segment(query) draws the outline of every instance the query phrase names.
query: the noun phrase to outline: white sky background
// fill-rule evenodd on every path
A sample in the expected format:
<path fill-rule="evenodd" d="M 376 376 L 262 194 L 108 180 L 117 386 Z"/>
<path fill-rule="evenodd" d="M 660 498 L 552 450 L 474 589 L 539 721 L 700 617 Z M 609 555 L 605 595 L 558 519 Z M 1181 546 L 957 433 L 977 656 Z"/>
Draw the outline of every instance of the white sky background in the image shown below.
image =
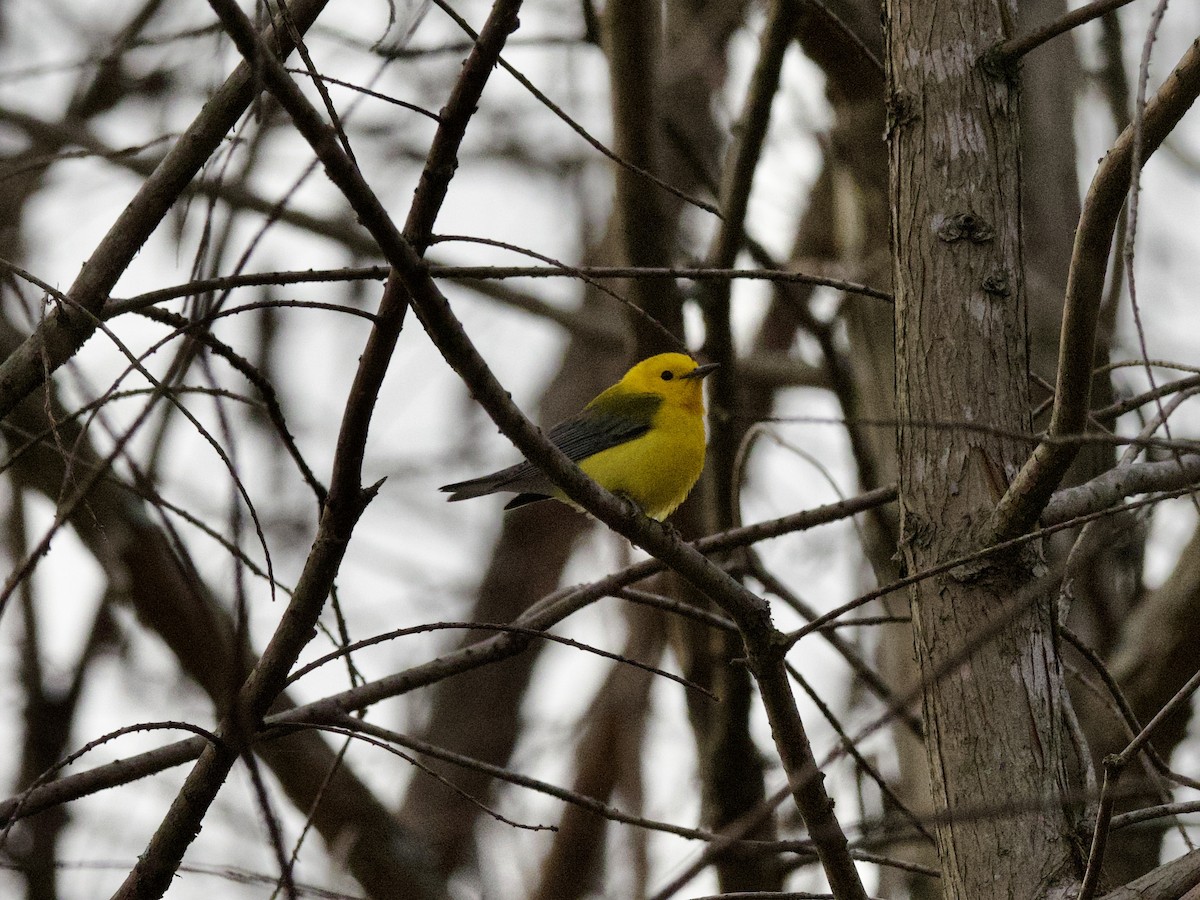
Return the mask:
<path fill-rule="evenodd" d="M 360 524 L 338 582 L 354 638 L 420 623 L 463 618 L 498 525 L 499 499 L 446 506 L 436 486 L 515 461 L 516 455 L 469 397 L 410 316 L 396 352 L 373 425 L 364 480 L 389 479 Z M 490 82 L 436 230 L 509 240 L 571 263 L 607 215 L 607 164 L 501 71 Z M 1181 153 L 1160 152 L 1144 173 L 1136 274 L 1151 356 L 1198 365 L 1195 286 L 1200 278 L 1196 220 L 1200 180 L 1178 157 L 1200 158 L 1200 117 L 1194 112 L 1172 139 Z M 129 18 L 137 3 L 13 0 L 6 7 L 0 102 L 56 121 L 78 78 L 72 63 L 105 48 L 85 43 Z M 328 312 L 284 310 L 277 353 L 288 420 L 318 478 L 327 479 L 337 422 L 367 323 Z M 137 179 L 101 160 L 60 163 L 26 212 L 27 269 L 64 289 L 137 188 Z M 816 165 L 816 139 L 827 118 L 817 71 L 792 49 L 750 211 L 751 233 L 783 257 Z M 187 767 L 73 804 L 62 859 L 84 866 L 61 877 L 64 899 L 108 896 L 141 851 L 186 772 Z M 91 670 L 74 746 L 130 722 L 181 718 L 212 726 L 210 702 L 197 689 L 178 681 L 172 656 L 124 615 L 133 640 L 124 659 L 105 657 Z M 380 62 L 341 36 L 371 45 L 384 31 L 386 6 L 335 1 L 308 42 L 320 70 L 397 97 L 440 107 L 462 54 L 393 63 L 376 79 Z M 818 466 L 826 468 L 843 495 L 855 492 L 844 439 L 835 427 L 800 423 L 778 430 L 813 459 L 762 441 L 742 501 L 747 523 L 836 499 Z M 185 87 L 174 104 L 125 104 L 93 121 L 91 130 L 114 146 L 137 145 L 185 127 L 235 63 L 229 43 L 210 35 L 133 54 L 143 73 L 166 64 Z M 604 668 L 592 657 L 554 646 L 543 655 L 524 713 L 538 725 L 516 749 L 514 769 L 569 785 L 572 735 Z M 524 409 L 532 411 L 565 341 L 561 329 L 447 283 L 443 287 L 481 351 Z M 232 451 L 268 533 L 279 579 L 294 584 L 312 535 L 314 504 L 287 461 L 250 428 L 237 428 Z M 368 180 L 402 222 L 420 168 L 403 150 L 425 153 L 433 123 L 410 112 L 333 87 L 330 94 L 349 118 L 356 152 Z M 48 670 L 68 673 L 103 585 L 99 569 L 66 531 L 38 569 L 39 612 Z M 663 682 L 655 690 L 646 815 L 693 825 L 699 810 L 693 751 L 679 686 Z M 762 547 L 767 562 L 817 607 L 831 607 L 859 593 L 860 554 L 850 526 L 840 524 Z M 513 48 L 505 56 L 603 140 L 608 141 L 607 75 L 599 50 Z M 244 773 L 238 769 L 187 857 L 187 863 L 271 873 L 273 864 Z M 185 423 L 171 429 L 163 493 L 228 534 L 231 480 L 214 453 Z M 187 281 L 206 204 L 197 198 L 185 217 L 168 218 L 114 291 L 118 297 Z M 486 822 L 482 864 L 496 875 L 489 897 L 521 897 L 533 882 L 548 836 Z M 277 224 L 264 237 L 247 265 L 252 272 L 362 264 L 331 243 Z M 299 137 L 276 135 L 269 146 L 271 166 L 255 168 L 252 186 L 263 196 L 280 197 L 312 157 Z M 1152 581 L 1168 572 L 1196 517 L 1191 505 L 1176 502 L 1159 510 L 1147 564 Z M 403 639 L 357 656 L 368 679 L 430 659 L 453 639 L 444 634 Z M 489 145 L 516 140 L 527 153 L 585 160 L 586 192 L 563 193 L 560 181 L 520 159 L 480 158 Z M 13 609 L 1 624 L 0 733 L 19 734 L 21 698 L 14 692 L 19 617 Z M 1176 2 L 1156 46 L 1151 91 L 1200 29 L 1200 7 Z M 557 632 L 613 651 L 621 648 L 624 622 L 610 599 L 565 622 Z M 845 667 L 822 642 L 809 640 L 793 658 L 836 708 L 845 709 Z M 349 761 L 388 803 L 397 801 L 412 773 L 402 762 L 375 749 L 356 748 Z M 550 0 L 525 7 L 519 37 L 580 33 L 577 3 Z M 210 587 L 232 603 L 232 562 L 210 538 L 180 525 Z M 627 549 L 609 535 L 595 535 L 566 575 L 572 583 L 604 574 L 619 566 Z M 78 358 L 80 383 L 101 391 L 124 369 L 124 360 L 98 335 Z M 198 874 L 179 878 L 170 897 L 266 897 L 270 891 Z M 313 836 L 300 857 L 297 880 L 355 893 Z M 356 289 L 340 285 L 287 287 L 273 296 L 375 305 L 380 285 L 370 282 Z M 560 813 L 557 801 L 509 790 L 498 806 L 520 822 L 553 823 Z M 1100 112 L 1080 116 L 1081 180 L 1085 186 L 1110 137 Z M 737 113 L 758 35 L 745 31 L 732 43 L 734 71 L 723 115 Z M 251 579 L 249 595 L 255 639 L 268 638 L 286 601 Z M 296 195 L 292 206 L 326 216 L 344 214 L 332 185 L 318 172 Z M 148 33 L 163 34 L 213 21 L 204 2 L 169 3 Z M 422 722 L 427 700 L 418 695 L 376 706 L 372 720 L 404 731 Z M 820 392 L 797 390 L 780 397 L 779 415 L 837 416 L 836 406 Z M 671 836 L 650 839 L 660 881 L 684 866 L 696 849 Z M 436 257 L 459 263 L 527 262 L 502 251 L 465 243 L 435 246 Z M 745 342 L 765 304 L 762 286 L 736 285 L 737 335 Z M 433 8 L 417 29 L 410 46 L 427 47 L 461 39 L 453 24 Z M 566 279 L 517 282 L 521 289 L 569 309 L 580 291 Z M 331 665 L 294 687 L 302 702 L 345 687 L 343 670 Z M 138 349 L 161 337 L 162 329 L 127 316 L 114 323 L 123 340 Z M 1151 3 L 1141 0 L 1123 12 L 1133 67 Z M 92 764 L 158 745 L 164 736 L 131 736 L 90 756 Z M 251 328 L 235 317 L 218 325 L 217 335 L 249 355 Z M 819 759 L 835 742 L 829 728 L 801 697 Z M 223 272 L 249 244 L 262 220 L 244 213 Z M 1199 422 L 1190 403 L 1175 418 L 1175 437 L 1195 435 Z M 137 401 L 122 401 L 106 413 L 118 427 L 136 415 Z M 251 393 L 222 361 L 212 363 L 224 386 Z M 53 511 L 36 503 L 29 527 L 39 538 Z M 279 800 L 286 837 L 295 838 L 302 820 Z M 477 27 L 487 6 L 473 0 L 457 7 Z M 1121 356 L 1137 353 L 1126 306 Z M 11 786 L 14 755 L 2 754 L 0 778 Z M 846 822 L 855 818 L 853 793 L 838 797 Z M 0 871 L 0 896 L 16 891 L 19 880 Z M 218 428 L 210 403 L 196 402 L 207 427 Z M 891 764 L 885 741 L 871 744 L 885 770 Z M 262 553 L 250 532 L 241 547 L 258 561 Z M 692 883 L 693 896 L 716 888 L 706 876 Z M 818 879 L 797 878 L 792 889 L 821 889 Z M 46 66 L 43 75 L 6 77 L 29 66 Z M 1131 390 L 1144 384 L 1145 373 L 1126 370 Z M 849 716 L 850 729 L 872 711 L 860 708 Z M 232 302 L 248 302 L 262 295 L 245 289 Z M 305 659 L 331 649 L 319 638 Z M 179 251 L 174 229 L 187 234 Z"/>

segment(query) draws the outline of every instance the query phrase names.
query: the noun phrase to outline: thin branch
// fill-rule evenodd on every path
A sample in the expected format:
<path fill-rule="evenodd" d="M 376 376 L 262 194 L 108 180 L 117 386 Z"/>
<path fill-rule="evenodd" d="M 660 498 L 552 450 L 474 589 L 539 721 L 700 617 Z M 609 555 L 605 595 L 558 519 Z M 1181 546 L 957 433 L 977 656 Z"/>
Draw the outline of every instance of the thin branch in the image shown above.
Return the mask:
<path fill-rule="evenodd" d="M 1186 802 L 1170 803 L 1144 808 L 1113 816 L 1111 826 L 1113 830 L 1136 825 L 1146 821 L 1150 821 L 1161 818 L 1172 817 L 1200 812 L 1200 801 L 1190 801 Z"/>
<path fill-rule="evenodd" d="M 806 5 L 816 10 L 818 14 L 837 32 L 848 41 L 879 76 L 885 76 L 885 67 L 878 55 L 872 50 L 854 28 L 845 21 L 823 0 L 800 0 Z"/>
<path fill-rule="evenodd" d="M 822 628 L 819 632 L 842 657 L 869 691 L 877 697 L 887 708 L 895 708 L 896 699 L 893 692 L 878 673 L 862 658 L 857 649 L 829 628 Z M 815 620 L 820 615 L 792 591 L 763 564 L 759 555 L 752 552 L 749 574 L 761 581 L 766 590 L 781 598 L 808 620 Z M 923 738 L 923 727 L 919 716 L 901 709 L 897 714 L 900 721 L 918 740 Z"/>
<path fill-rule="evenodd" d="M 1127 5 L 1132 0 L 1092 0 L 1092 2 L 1072 10 L 1058 18 L 1035 29 L 1027 34 L 1006 40 L 992 47 L 984 56 L 984 64 L 994 71 L 1009 72 L 1021 57 L 1054 38 L 1087 22 Z"/>
<path fill-rule="evenodd" d="M 844 615 L 876 599 L 934 576 L 1002 554 L 1054 533 L 1081 525 L 1099 518 L 1112 515 L 1117 511 L 1129 511 L 1158 503 L 1169 497 L 1189 495 L 1198 488 L 1189 480 L 1186 486 L 1116 507 L 1101 493 L 1101 501 L 1095 504 L 1096 510 L 1063 519 L 1015 538 L 992 544 L 903 578 L 864 594 L 824 614 L 798 629 L 784 636 L 790 645 Z M 1179 465 L 1173 460 L 1152 464 L 1163 480 L 1179 478 Z M 1076 488 L 1061 493 L 1069 495 L 1080 489 Z M 1158 472 L 1163 467 L 1170 467 L 1166 471 Z"/>
<path fill-rule="evenodd" d="M 297 54 L 305 65 L 305 70 L 311 79 L 321 99 L 332 126 L 344 151 L 351 160 L 357 163 L 355 156 L 341 119 L 329 93 L 325 80 L 319 74 L 301 34 L 292 19 L 287 0 L 276 0 L 283 26 L 295 44 Z"/>
<path fill-rule="evenodd" d="M 1115 758 L 1116 762 L 1121 766 L 1127 765 L 1134 755 L 1141 750 L 1153 734 L 1162 723 L 1167 718 L 1193 695 L 1200 687 L 1200 671 L 1196 671 L 1191 677 L 1153 717 L 1119 754 Z"/>
<path fill-rule="evenodd" d="M 474 266 L 431 263 L 428 270 L 433 277 L 459 281 L 498 280 L 517 278 L 574 278 L 585 277 L 595 279 L 671 278 L 694 281 L 716 281 L 741 280 L 808 284 L 833 288 L 839 291 L 891 302 L 893 297 L 889 292 L 849 280 L 782 269 L 760 269 L 692 267 L 574 266 Z M 233 275 L 202 279 L 110 302 L 104 313 L 105 319 L 164 301 L 212 291 L 223 291 L 238 287 L 385 279 L 391 269 L 386 266 L 365 266 L 326 270 L 282 271 Z M 369 317 L 367 313 L 348 307 L 329 304 L 323 306 Z"/>
<path fill-rule="evenodd" d="M 1103 420 L 1117 417 L 1136 409 L 1149 402 L 1168 395 L 1200 386 L 1200 375 L 1193 375 L 1175 380 L 1157 386 L 1153 389 L 1112 403 L 1108 406 L 1093 410 L 1092 415 L 1095 419 Z"/>
<path fill-rule="evenodd" d="M 518 70 L 500 56 L 497 63 L 552 113 L 595 149 L 623 169 L 636 175 L 686 203 L 719 217 L 721 214 L 717 206 L 685 193 L 646 169 L 631 162 L 609 148 L 592 135 Z M 461 29 L 474 40 L 476 34 L 468 23 L 444 0 L 432 0 Z M 647 123 L 643 123 L 644 127 L 649 127 Z"/>
<path fill-rule="evenodd" d="M 306 69 L 289 68 L 285 69 L 291 74 L 305 75 L 316 81 L 343 87 L 369 97 L 375 98 L 420 114 L 430 119 L 435 123 L 440 121 L 439 115 L 416 104 L 398 99 L 354 83 L 345 81 L 328 75 L 312 72 Z"/>
<path fill-rule="evenodd" d="M 149 401 L 132 425 L 121 435 L 105 460 L 76 492 L 69 502 L 59 504 L 54 525 L 47 531 L 34 554 L 11 572 L 0 595 L 0 614 L 16 582 L 25 576 L 45 553 L 51 539 L 76 505 L 85 501 L 91 489 L 106 472 L 113 461 L 124 454 L 124 448 L 141 427 L 157 399 L 164 398 L 185 417 L 198 433 L 212 448 L 230 474 L 231 481 L 251 514 L 257 538 L 262 549 L 273 597 L 275 580 L 272 559 L 260 517 L 233 461 L 222 445 L 187 407 L 178 400 L 170 389 L 152 375 L 142 362 L 159 344 L 138 358 L 102 321 L 97 321 L 91 313 L 78 307 L 75 301 L 29 273 L 5 260 L 0 259 L 0 269 L 8 270 L 43 289 L 59 303 L 57 310 L 68 309 L 93 323 L 129 361 L 129 365 L 109 389 L 110 394 L 129 373 L 136 371 L 155 387 Z"/>
<path fill-rule="evenodd" d="M 534 638 L 558 643 L 657 675 L 699 692 L 714 700 L 719 699 L 710 690 L 696 683 L 643 662 L 572 639 L 548 633 L 544 630 L 525 628 L 518 625 L 477 622 L 439 622 L 392 631 L 348 644 L 309 663 L 288 677 L 289 685 L 304 675 L 331 661 L 342 658 L 360 649 L 389 641 L 404 636 L 444 629 L 461 629 L 523 634 Z"/>
<path fill-rule="evenodd" d="M 0 847 L 4 843 L 14 822 L 58 804 L 87 794 L 77 793 L 66 799 L 46 802 L 47 796 L 59 793 L 62 780 L 51 781 L 52 777 L 92 750 L 125 735 L 160 730 L 180 730 L 195 733 L 198 737 L 138 755 L 139 763 L 131 767 L 128 760 L 120 760 L 98 768 L 104 770 L 104 775 L 96 775 L 97 768 L 72 777 L 72 781 L 108 782 L 90 785 L 89 793 L 130 781 L 161 769 L 145 769 L 149 765 L 177 765 L 186 760 L 184 753 L 194 751 L 197 756 L 203 746 L 220 742 L 216 735 L 192 724 L 178 721 L 163 721 L 125 726 L 88 742 L 36 778 L 22 793 L 0 805 L 3 829 L 0 833 Z M 115 775 L 123 780 L 111 780 Z"/>
<path fill-rule="evenodd" d="M 1078 636 L 1066 626 L 1060 623 L 1057 627 L 1061 636 L 1079 652 L 1102 680 L 1115 707 L 1117 713 L 1125 724 L 1127 737 L 1132 739 L 1141 731 L 1142 727 L 1118 683 L 1099 655 Z M 1153 744 L 1146 744 L 1145 749 L 1151 766 L 1166 778 L 1185 784 L 1200 791 L 1200 783 L 1174 773 L 1158 753 Z"/>
<path fill-rule="evenodd" d="M 1096 818 L 1084 876 L 1076 900 L 1093 900 L 1098 888 L 1115 801 L 1116 788 L 1121 772 L 1121 767 L 1114 764 L 1114 758 L 1110 756 L 1104 760 L 1104 776 Z"/>
<path fill-rule="evenodd" d="M 688 865 L 684 871 L 678 874 L 665 886 L 650 896 L 648 900 L 667 900 L 684 887 L 698 874 L 743 840 L 745 836 L 758 829 L 765 820 L 771 816 L 776 807 L 786 799 L 789 789 L 785 786 L 759 802 L 756 808 L 729 825 L 698 854 L 698 858 Z M 785 842 L 772 842 L 781 847 Z M 806 845 L 805 850 L 811 849 Z"/>
<path fill-rule="evenodd" d="M 688 349 L 683 341 L 665 325 L 655 317 L 651 310 L 584 275 L 576 268 L 544 254 L 502 240 L 465 235 L 437 235 L 431 240 L 435 243 L 446 242 L 468 242 L 500 248 L 531 257 L 574 274 L 595 290 L 614 299 L 625 307 L 634 320 L 643 324 L 665 341 L 665 346 L 687 354 Z M 634 284 L 641 290 L 640 282 Z"/>
<path fill-rule="evenodd" d="M 1081 485 L 1059 491 L 1053 495 L 1040 519 L 1044 524 L 1053 525 L 1094 513 L 1116 505 L 1124 498 L 1138 494 L 1200 487 L 1200 454 L 1184 456 L 1178 463 L 1175 459 L 1139 463 L 1123 468 L 1114 468 Z"/>
<path fill-rule="evenodd" d="M 922 823 L 917 815 L 908 808 L 900 797 L 896 795 L 885 777 L 870 763 L 859 749 L 856 741 L 847 733 L 830 708 L 797 669 L 790 662 L 787 667 L 789 672 L 829 723 L 839 737 L 842 748 L 846 752 L 877 786 L 885 800 L 890 801 L 896 808 L 925 839 L 933 845 L 935 838 Z M 900 710 L 895 704 L 889 704 L 889 708 Z"/>
<path fill-rule="evenodd" d="M 355 741 L 377 747 L 397 756 L 459 795 L 494 819 L 515 828 L 532 831 L 557 831 L 558 827 L 551 825 L 525 824 L 508 818 L 470 794 L 439 773 L 415 758 L 391 745 L 399 741 L 391 742 L 368 736 L 372 726 L 360 719 L 347 715 L 338 717 L 338 722 L 346 724 L 311 723 L 303 727 L 308 727 L 347 737 L 348 742 Z"/>
<path fill-rule="evenodd" d="M 387 743 L 400 745 L 414 752 L 463 767 L 483 771 L 491 777 L 550 796 L 590 811 L 611 821 L 692 839 L 711 841 L 718 837 L 710 832 L 628 814 L 588 796 L 431 744 L 418 738 L 396 732 L 344 714 L 335 714 L 327 718 L 318 714 L 304 724 L 336 727 L 351 732 L 369 735 Z"/>

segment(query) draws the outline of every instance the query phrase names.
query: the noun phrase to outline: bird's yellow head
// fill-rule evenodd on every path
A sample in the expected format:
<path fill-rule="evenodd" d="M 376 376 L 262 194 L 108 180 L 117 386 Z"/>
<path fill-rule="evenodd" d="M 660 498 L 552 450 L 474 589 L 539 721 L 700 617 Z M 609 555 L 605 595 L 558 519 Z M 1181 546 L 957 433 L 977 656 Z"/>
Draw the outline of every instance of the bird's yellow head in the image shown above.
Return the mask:
<path fill-rule="evenodd" d="M 628 371 L 617 386 L 622 392 L 655 394 L 663 397 L 665 403 L 673 407 L 703 412 L 702 379 L 717 368 L 717 364 L 699 365 L 689 356 L 679 353 L 664 353 L 643 360 Z"/>

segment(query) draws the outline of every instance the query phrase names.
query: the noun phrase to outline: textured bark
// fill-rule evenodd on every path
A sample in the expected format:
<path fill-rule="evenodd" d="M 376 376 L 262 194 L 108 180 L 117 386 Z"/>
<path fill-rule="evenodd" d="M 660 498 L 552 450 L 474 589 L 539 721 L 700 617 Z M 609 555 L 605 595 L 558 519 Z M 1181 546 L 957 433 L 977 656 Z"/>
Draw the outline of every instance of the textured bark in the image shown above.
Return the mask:
<path fill-rule="evenodd" d="M 1197 900 L 1200 881 L 1200 851 L 1192 851 L 1184 856 L 1147 874 L 1133 882 L 1104 895 L 1100 900 Z"/>
<path fill-rule="evenodd" d="M 927 426 L 930 422 L 984 425 L 1009 433 L 1029 432 L 1027 334 L 1020 238 L 1020 177 L 1016 86 L 988 76 L 976 63 L 989 46 L 1004 38 L 1015 9 L 1006 3 L 966 2 L 950 17 L 926 0 L 891 0 L 886 7 L 890 155 L 902 550 L 910 573 L 977 548 L 993 506 L 1029 451 L 1023 442 L 965 429 Z M 1053 604 L 1045 588 L 1017 616 L 1008 610 L 1033 590 L 1033 558 L 1014 558 L 928 580 L 910 590 L 917 659 L 925 686 L 923 705 L 932 796 L 941 818 L 936 829 L 945 898 L 1032 897 L 1075 876 L 1077 863 L 1072 840 L 1079 812 L 1054 799 L 1082 787 L 1082 761 L 1068 729 L 1069 705 L 1052 628 Z M 1006 812 L 959 822 L 954 817 L 996 807 Z"/>

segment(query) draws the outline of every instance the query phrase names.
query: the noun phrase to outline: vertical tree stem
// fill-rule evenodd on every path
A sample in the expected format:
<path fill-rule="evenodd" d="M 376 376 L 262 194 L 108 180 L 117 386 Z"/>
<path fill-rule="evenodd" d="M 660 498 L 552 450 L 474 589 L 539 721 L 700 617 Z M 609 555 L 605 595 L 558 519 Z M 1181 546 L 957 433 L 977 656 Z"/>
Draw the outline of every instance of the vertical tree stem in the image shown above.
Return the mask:
<path fill-rule="evenodd" d="M 886 6 L 888 87 L 902 552 L 910 572 L 925 569 L 984 545 L 993 508 L 1025 456 L 1020 443 L 977 430 L 925 429 L 920 422 L 968 422 L 1012 434 L 1030 430 L 1026 320 L 1020 237 L 1020 178 L 1016 84 L 990 76 L 978 62 L 986 48 L 1006 37 L 1015 7 L 1004 0 L 966 0 L 949 16 L 936 0 L 889 0 Z M 1078 865 L 1071 837 L 1079 825 L 1078 812 L 1056 798 L 1082 790 L 1083 761 L 1067 726 L 1068 707 L 1048 596 L 1039 598 L 947 677 L 934 676 L 970 639 L 996 622 L 1005 600 L 1030 585 L 1036 558 L 1015 553 L 1000 561 L 956 569 L 913 586 L 910 592 L 916 652 L 923 679 L 927 750 L 945 898 L 1038 897 L 1049 886 L 1073 881 Z M 959 824 L 954 816 L 960 809 L 1011 805 L 1011 813 Z"/>

